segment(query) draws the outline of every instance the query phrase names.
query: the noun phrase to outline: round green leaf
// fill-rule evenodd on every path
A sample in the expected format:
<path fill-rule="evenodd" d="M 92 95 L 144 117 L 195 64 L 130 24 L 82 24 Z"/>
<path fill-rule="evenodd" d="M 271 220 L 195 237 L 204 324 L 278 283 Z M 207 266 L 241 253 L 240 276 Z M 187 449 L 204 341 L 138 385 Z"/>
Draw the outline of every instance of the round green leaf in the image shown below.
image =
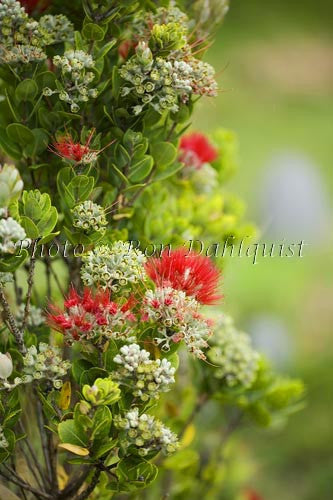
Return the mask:
<path fill-rule="evenodd" d="M 21 145 L 22 146 L 26 146 L 35 142 L 35 138 L 34 135 L 31 130 L 27 127 L 21 124 L 17 123 L 12 123 L 7 126 L 6 131 L 9 138 L 11 140 Z"/>
<path fill-rule="evenodd" d="M 21 81 L 17 86 L 15 92 L 15 97 L 18 102 L 25 101 L 33 101 L 36 96 L 38 92 L 38 87 L 34 80 L 30 79 L 28 79 Z"/>
<path fill-rule="evenodd" d="M 96 24 L 92 23 L 88 23 L 83 27 L 82 34 L 83 36 L 86 40 L 101 41 L 103 40 L 105 35 L 105 31 L 99 26 Z"/>

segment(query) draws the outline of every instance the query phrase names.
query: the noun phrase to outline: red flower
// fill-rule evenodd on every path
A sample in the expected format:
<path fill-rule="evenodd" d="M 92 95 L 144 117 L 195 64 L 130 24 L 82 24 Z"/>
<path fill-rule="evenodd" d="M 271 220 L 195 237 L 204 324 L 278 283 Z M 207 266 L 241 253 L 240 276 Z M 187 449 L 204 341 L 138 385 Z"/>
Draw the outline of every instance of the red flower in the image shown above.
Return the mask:
<path fill-rule="evenodd" d="M 39 13 L 45 10 L 48 6 L 50 2 L 49 0 L 19 0 L 21 4 L 25 9 L 28 14 L 30 14 L 35 11 Z"/>
<path fill-rule="evenodd" d="M 263 500 L 262 496 L 257 493 L 256 491 L 252 490 L 248 490 L 245 492 L 245 496 L 246 500 Z"/>
<path fill-rule="evenodd" d="M 184 162 L 186 166 L 191 166 L 199 169 L 204 163 L 208 163 L 216 160 L 218 156 L 218 152 L 216 148 L 210 143 L 205 135 L 198 132 L 193 132 L 193 133 L 186 135 L 181 138 L 180 145 L 180 161 Z"/>
<path fill-rule="evenodd" d="M 54 153 L 64 159 L 68 159 L 78 163 L 89 159 L 88 155 L 97 155 L 98 152 L 90 149 L 90 144 L 94 131 L 93 129 L 84 145 L 78 142 L 75 142 L 69 134 L 64 135 L 60 140 L 54 143 L 49 149 Z M 93 159 L 93 156 L 90 157 Z"/>
<path fill-rule="evenodd" d="M 188 296 L 192 296 L 199 302 L 203 304 L 212 304 L 217 302 L 222 297 L 217 292 L 218 284 L 220 273 L 209 258 L 195 253 L 188 253 L 185 248 L 181 248 L 174 251 L 164 251 L 160 258 L 152 258 L 147 261 L 145 268 L 147 273 L 152 280 L 159 286 L 164 287 L 169 286 L 174 289 L 184 291 Z"/>
<path fill-rule="evenodd" d="M 100 327 L 109 327 L 111 332 L 113 325 L 119 326 L 127 320 L 132 320 L 133 317 L 129 310 L 132 304 L 128 302 L 121 306 L 111 300 L 109 292 L 102 290 L 97 291 L 95 295 L 87 288 L 84 291 L 82 296 L 78 294 L 73 287 L 64 303 L 64 312 L 53 306 L 50 307 L 52 312 L 48 313 L 48 322 L 51 327 L 65 335 L 68 340 L 78 340 L 82 338 L 90 339 L 101 333 Z"/>

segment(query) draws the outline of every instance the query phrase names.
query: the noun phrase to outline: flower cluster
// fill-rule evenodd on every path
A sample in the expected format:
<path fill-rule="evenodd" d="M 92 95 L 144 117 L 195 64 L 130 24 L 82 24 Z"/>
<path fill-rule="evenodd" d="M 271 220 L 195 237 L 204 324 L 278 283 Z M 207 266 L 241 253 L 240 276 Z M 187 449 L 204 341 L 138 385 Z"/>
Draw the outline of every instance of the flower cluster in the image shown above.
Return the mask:
<path fill-rule="evenodd" d="M 130 247 L 129 243 L 118 241 L 109 246 L 102 245 L 89 252 L 82 257 L 83 263 L 81 270 L 81 276 L 83 281 L 86 286 L 97 285 L 104 288 L 109 288 L 114 291 L 118 290 L 120 285 L 123 287 L 130 284 L 134 284 L 144 279 L 145 274 L 143 265 L 146 259 L 143 253 L 139 250 Z"/>
<path fill-rule="evenodd" d="M 111 405 L 118 401 L 120 397 L 121 392 L 117 383 L 111 380 L 111 378 L 97 378 L 92 386 L 86 385 L 83 386 L 82 393 L 84 397 L 88 402 L 94 406 L 105 405 Z"/>
<path fill-rule="evenodd" d="M 49 150 L 64 160 L 68 160 L 77 164 L 81 163 L 84 165 L 88 165 L 92 164 L 96 162 L 98 157 L 99 151 L 90 148 L 90 144 L 94 133 L 94 128 L 89 135 L 84 145 L 79 142 L 75 142 L 69 133 L 61 137 L 58 141 L 54 142 L 52 146 L 49 146 Z"/>
<path fill-rule="evenodd" d="M 126 434 L 127 446 L 132 446 L 140 456 L 145 456 L 151 453 L 155 453 L 161 450 L 165 455 L 175 452 L 179 446 L 177 436 L 168 428 L 153 416 L 145 414 L 139 415 L 139 409 L 135 407 L 125 414 L 124 419 L 119 416 L 115 417 L 115 423 L 117 427 L 126 431 Z"/>
<path fill-rule="evenodd" d="M 224 380 L 229 387 L 241 386 L 247 388 L 253 384 L 258 369 L 259 355 L 252 347 L 250 337 L 245 333 L 238 331 L 230 318 L 226 316 L 216 323 L 216 330 L 210 342 L 212 346 L 207 353 L 208 358 L 216 367 L 213 374 L 219 379 Z"/>
<path fill-rule="evenodd" d="M 180 248 L 174 251 L 164 250 L 160 258 L 150 258 L 145 267 L 147 274 L 153 280 L 157 286 L 169 286 L 176 290 L 182 290 L 188 296 L 193 297 L 202 304 L 215 304 L 221 297 L 217 292 L 220 273 L 209 258 L 198 254 L 194 252 L 189 252 L 184 248 Z"/>
<path fill-rule="evenodd" d="M 61 15 L 54 16 L 50 15 L 42 16 L 39 22 L 29 17 L 21 3 L 14 0 L 2 0 L 0 6 L 0 32 L 1 36 L 0 49 L 0 62 L 11 64 L 35 62 L 40 62 L 46 59 L 46 55 L 44 51 L 45 46 L 53 44 L 73 40 L 73 25 L 65 16 Z"/>
<path fill-rule="evenodd" d="M 79 340 L 97 340 L 102 337 L 109 338 L 118 338 L 127 337 L 131 330 L 131 322 L 133 319 L 130 309 L 130 305 L 129 301 L 121 306 L 110 300 L 110 296 L 109 292 L 100 290 L 94 295 L 89 289 L 85 289 L 82 297 L 73 288 L 64 303 L 64 311 L 51 307 L 53 312 L 48 314 L 48 322 L 54 329 L 61 332 L 65 336 L 67 344 Z"/>
<path fill-rule="evenodd" d="M 18 170 L 12 165 L 5 164 L 2 166 L 0 165 L 0 208 L 8 207 L 11 201 L 18 197 L 21 193 L 23 188 L 23 182 L 20 175 Z M 6 214 L 3 212 L 2 216 Z"/>
<path fill-rule="evenodd" d="M 33 305 L 30 305 L 26 324 L 28 328 L 37 328 L 41 326 L 45 323 L 45 320 L 42 309 Z M 25 311 L 25 304 L 21 304 L 18 309 L 16 313 L 16 321 L 18 326 L 22 328 Z"/>
<path fill-rule="evenodd" d="M 105 231 L 105 227 L 108 223 L 106 218 L 105 211 L 103 207 L 89 200 L 88 200 L 78 205 L 71 210 L 73 219 L 73 226 L 77 228 L 82 229 L 87 232 L 91 232 L 94 231 L 103 233 Z"/>
<path fill-rule="evenodd" d="M 1 35 L 0 50 L 0 62 L 11 63 L 37 61 L 45 60 L 46 56 L 41 48 L 44 44 L 43 39 L 43 34 L 40 29 L 38 22 L 29 18 L 24 9 L 18 1 L 12 0 L 2 0 L 0 7 L 0 31 Z"/>
<path fill-rule="evenodd" d="M 48 35 L 48 44 L 55 44 L 63 42 L 68 42 L 73 41 L 74 37 L 74 28 L 73 24 L 69 21 L 67 17 L 61 14 L 53 16 L 54 15 L 45 15 L 40 18 L 39 23 L 40 28 Z"/>
<path fill-rule="evenodd" d="M 22 227 L 16 220 L 11 217 L 0 219 L 0 252 L 11 254 L 15 253 L 17 243 L 22 241 L 26 239 L 26 235 L 25 231 Z"/>
<path fill-rule="evenodd" d="M 151 398 L 158 399 L 159 393 L 168 391 L 170 384 L 175 382 L 174 376 L 175 370 L 167 359 L 162 359 L 151 360 L 149 352 L 144 349 L 140 349 L 138 344 L 133 343 L 122 347 L 119 354 L 115 356 L 114 361 L 121 366 L 113 375 L 120 383 L 131 388 L 132 393 L 136 397 L 140 397 L 142 401 L 146 401 Z"/>
<path fill-rule="evenodd" d="M 207 359 L 202 350 L 208 346 L 207 340 L 211 334 L 211 321 L 205 318 L 198 312 L 199 304 L 195 299 L 187 296 L 184 292 L 167 287 L 147 291 L 144 298 L 142 310 L 144 320 L 154 322 L 156 326 L 158 336 L 154 340 L 159 345 L 161 345 L 163 350 L 169 351 L 171 342 L 177 343 L 183 340 L 191 353 L 201 359 Z"/>
<path fill-rule="evenodd" d="M 126 83 L 122 87 L 122 96 L 133 95 L 137 103 L 133 108 L 134 114 L 139 114 L 146 105 L 152 106 L 157 112 L 161 113 L 165 110 L 176 112 L 179 108 L 179 104 L 188 102 L 192 94 L 215 96 L 217 91 L 217 85 L 214 78 L 215 73 L 212 66 L 197 59 L 191 54 L 190 49 L 173 51 L 167 57 L 155 56 L 146 42 L 140 42 L 136 48 L 136 52 L 119 70 L 121 76 Z M 157 41 L 153 44 L 156 48 Z"/>
<path fill-rule="evenodd" d="M 216 160 L 218 156 L 218 152 L 216 148 L 210 143 L 207 137 L 203 134 L 199 132 L 194 132 L 187 135 L 182 136 L 180 143 L 180 155 L 179 157 L 180 161 L 184 163 L 186 167 L 194 169 L 198 169 L 202 168 L 204 164 L 209 163 Z"/>
<path fill-rule="evenodd" d="M 70 50 L 65 52 L 63 56 L 56 55 L 53 59 L 53 64 L 61 70 L 63 86 L 62 90 L 52 90 L 48 87 L 44 88 L 43 92 L 45 96 L 50 96 L 54 94 L 59 94 L 59 99 L 69 104 L 73 113 L 80 111 L 80 103 L 86 102 L 91 98 L 96 98 L 98 94 L 97 88 L 89 88 L 96 75 L 91 71 L 86 71 L 94 68 L 95 62 L 91 55 L 81 50 Z"/>
<path fill-rule="evenodd" d="M 45 343 L 40 343 L 38 349 L 34 345 L 28 348 L 27 352 L 23 358 L 23 364 L 22 375 L 19 377 L 15 377 L 13 383 L 8 382 L 5 380 L 2 381 L 2 386 L 10 390 L 19 385 L 29 383 L 35 380 L 43 380 L 41 379 L 52 381 L 54 388 L 59 389 L 63 383 L 61 378 L 65 376 L 71 365 L 69 361 L 61 359 L 61 349 L 49 345 Z"/>

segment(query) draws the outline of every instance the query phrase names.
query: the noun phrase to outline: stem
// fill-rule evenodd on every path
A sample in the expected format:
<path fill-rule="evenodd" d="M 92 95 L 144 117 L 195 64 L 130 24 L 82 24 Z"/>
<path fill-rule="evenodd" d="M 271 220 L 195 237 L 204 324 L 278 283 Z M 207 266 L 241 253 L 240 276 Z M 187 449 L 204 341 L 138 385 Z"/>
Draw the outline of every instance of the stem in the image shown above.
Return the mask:
<path fill-rule="evenodd" d="M 15 338 L 19 350 L 22 355 L 26 354 L 27 350 L 24 342 L 23 335 L 23 327 L 21 331 L 17 325 L 5 295 L 3 287 L 0 286 L 0 302 L 2 306 L 5 313 L 9 329 Z"/>
<path fill-rule="evenodd" d="M 47 471 L 49 480 L 52 486 L 53 484 L 53 474 L 50 457 L 49 453 L 48 442 L 46 431 L 44 424 L 43 412 L 41 404 L 38 395 L 37 391 L 34 387 L 34 391 L 36 399 L 36 405 L 37 421 L 40 434 L 41 441 L 44 458 Z"/>
<path fill-rule="evenodd" d="M 36 240 L 34 240 L 33 243 L 33 249 L 32 254 L 30 258 L 30 262 L 28 274 L 28 281 L 27 279 L 28 287 L 24 315 L 22 327 L 22 331 L 24 331 L 27 321 L 30 309 L 30 305 L 31 299 L 32 289 L 34 281 L 34 275 L 36 259 L 35 254 L 35 248 Z"/>
<path fill-rule="evenodd" d="M 79 495 L 74 499 L 77 500 L 84 500 L 89 497 L 89 496 L 94 490 L 98 483 L 101 472 L 102 472 L 101 469 L 96 469 L 92 478 L 91 482 L 87 488 Z"/>
<path fill-rule="evenodd" d="M 69 480 L 68 485 L 60 492 L 56 498 L 58 499 L 56 500 L 63 500 L 67 498 L 73 498 L 73 494 L 77 492 L 85 481 L 92 469 L 92 467 L 88 467 L 87 470 L 83 471 L 81 475 L 78 478 Z"/>

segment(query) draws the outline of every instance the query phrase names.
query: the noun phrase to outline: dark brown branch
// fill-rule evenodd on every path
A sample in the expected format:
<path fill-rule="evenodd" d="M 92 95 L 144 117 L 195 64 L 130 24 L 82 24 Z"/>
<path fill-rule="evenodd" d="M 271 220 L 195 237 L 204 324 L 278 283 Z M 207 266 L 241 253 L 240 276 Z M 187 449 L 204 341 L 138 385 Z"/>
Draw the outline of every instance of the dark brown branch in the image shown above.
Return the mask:
<path fill-rule="evenodd" d="M 84 500 L 88 498 L 89 496 L 94 490 L 98 483 L 101 472 L 102 472 L 101 469 L 96 469 L 92 478 L 91 482 L 87 488 L 80 494 L 76 497 L 75 496 L 75 500 Z"/>
<path fill-rule="evenodd" d="M 34 279 L 35 264 L 36 264 L 35 250 L 36 240 L 34 240 L 33 243 L 33 248 L 32 253 L 30 258 L 30 262 L 28 274 L 28 278 L 27 282 L 28 284 L 28 289 L 26 298 L 26 302 L 25 306 L 24 315 L 22 326 L 23 333 L 27 322 L 30 309 L 30 304 L 31 300 L 32 290 Z"/>
<path fill-rule="evenodd" d="M 46 499 L 50 499 L 52 500 L 53 496 L 46 493 L 40 491 L 30 485 L 21 479 L 17 479 L 12 473 L 10 477 L 2 471 L 4 470 L 0 470 L 0 476 L 4 477 L 7 481 L 12 483 L 32 493 L 39 498 Z"/>
<path fill-rule="evenodd" d="M 0 302 L 2 306 L 5 313 L 7 326 L 15 338 L 19 351 L 23 354 L 27 353 L 26 347 L 24 343 L 23 334 L 24 329 L 20 330 L 18 327 L 14 317 L 10 309 L 10 307 L 6 298 L 3 287 L 0 286 Z"/>

